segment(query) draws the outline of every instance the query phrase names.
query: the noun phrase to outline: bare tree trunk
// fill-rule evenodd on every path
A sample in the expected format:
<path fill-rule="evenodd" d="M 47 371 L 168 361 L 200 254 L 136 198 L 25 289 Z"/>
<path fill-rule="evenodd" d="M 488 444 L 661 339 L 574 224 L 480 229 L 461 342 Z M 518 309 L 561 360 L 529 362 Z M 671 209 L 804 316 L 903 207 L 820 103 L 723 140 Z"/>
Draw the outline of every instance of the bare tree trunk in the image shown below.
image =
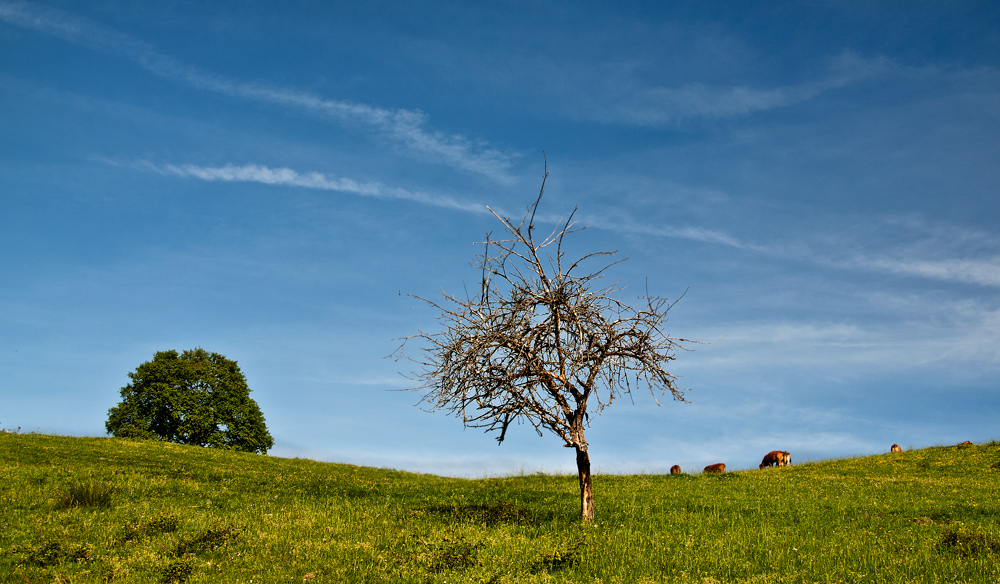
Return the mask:
<path fill-rule="evenodd" d="M 582 520 L 586 523 L 593 522 L 594 516 L 593 497 L 591 467 L 590 463 L 589 454 L 585 445 L 582 450 L 578 445 L 576 448 L 576 454 L 580 485 L 581 495 L 581 510 Z"/>
<path fill-rule="evenodd" d="M 664 334 L 667 313 L 673 305 L 658 296 L 643 296 L 635 308 L 619 297 L 625 290 L 617 283 L 601 283 L 606 271 L 623 260 L 611 261 L 586 274 L 582 265 L 614 256 L 614 251 L 586 254 L 571 263 L 563 247 L 563 237 L 583 229 L 573 219 L 576 211 L 550 231 L 546 226 L 539 241 L 535 241 L 535 218 L 544 190 L 545 178 L 536 200 L 519 223 L 490 210 L 503 225 L 506 235 L 494 240 L 490 231 L 471 265 L 480 271 L 481 286 L 477 294 L 470 290 L 456 296 L 442 292 L 443 302 L 422 299 L 439 312 L 444 331 L 409 336 L 424 345 L 418 358 L 408 357 L 418 367 L 413 376 L 425 393 L 421 400 L 431 410 L 445 410 L 457 416 L 467 427 L 499 432 L 498 441 L 502 443 L 511 424 L 529 423 L 540 435 L 551 430 L 568 448 L 575 448 L 579 475 L 582 523 L 593 523 L 595 514 L 590 458 L 584 432 L 590 411 L 598 412 L 624 395 L 631 397 L 634 389 L 647 388 L 657 403 L 664 394 L 685 402 L 675 376 L 666 370 L 683 340 Z M 401 345 L 396 357 L 403 357 Z"/>

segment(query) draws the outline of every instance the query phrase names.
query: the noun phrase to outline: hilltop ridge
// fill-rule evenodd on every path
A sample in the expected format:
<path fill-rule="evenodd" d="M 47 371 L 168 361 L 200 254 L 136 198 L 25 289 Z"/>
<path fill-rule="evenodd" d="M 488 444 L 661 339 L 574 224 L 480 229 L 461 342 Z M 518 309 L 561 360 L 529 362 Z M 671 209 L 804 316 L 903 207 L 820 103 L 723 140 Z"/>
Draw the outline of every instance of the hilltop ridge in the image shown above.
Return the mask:
<path fill-rule="evenodd" d="M 815 581 L 916 582 L 939 581 L 994 582 L 1000 577 L 1000 444 L 948 446 L 718 475 L 595 475 L 596 525 L 580 524 L 575 477 L 541 474 L 483 479 L 460 479 L 341 464 L 271 457 L 157 442 L 2 433 L 0 437 L 0 468 L 6 478 L 0 499 L 0 581 L 95 582 L 360 582 L 373 581 L 414 582 L 792 582 Z"/>

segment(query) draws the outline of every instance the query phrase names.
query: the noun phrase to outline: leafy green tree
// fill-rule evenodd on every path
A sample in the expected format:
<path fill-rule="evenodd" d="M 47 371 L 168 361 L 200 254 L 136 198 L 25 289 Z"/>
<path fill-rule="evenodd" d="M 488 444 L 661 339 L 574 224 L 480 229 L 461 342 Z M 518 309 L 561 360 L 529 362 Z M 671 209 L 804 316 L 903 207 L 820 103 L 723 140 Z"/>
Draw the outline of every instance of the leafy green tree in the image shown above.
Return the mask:
<path fill-rule="evenodd" d="M 198 348 L 180 353 L 174 350 L 157 352 L 152 361 L 143 363 L 129 375 L 131 383 L 121 389 L 122 402 L 109 410 L 106 428 L 112 436 L 163 440 L 171 442 L 265 454 L 274 442 L 266 427 L 264 418 L 256 402 L 249 397 L 250 389 L 236 362 L 221 355 Z"/>

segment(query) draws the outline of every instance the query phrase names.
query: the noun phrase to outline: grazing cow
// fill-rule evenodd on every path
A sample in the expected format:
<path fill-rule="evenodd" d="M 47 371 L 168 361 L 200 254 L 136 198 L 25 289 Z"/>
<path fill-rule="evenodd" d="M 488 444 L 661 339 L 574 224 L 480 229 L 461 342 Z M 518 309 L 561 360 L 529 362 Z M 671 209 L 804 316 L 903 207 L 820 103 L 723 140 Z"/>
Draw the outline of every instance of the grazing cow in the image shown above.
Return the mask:
<path fill-rule="evenodd" d="M 760 470 L 766 467 L 781 466 L 783 459 L 783 452 L 775 450 L 770 452 L 766 454 L 759 466 Z"/>
<path fill-rule="evenodd" d="M 677 475 L 682 474 L 682 471 L 680 466 L 675 464 L 670 469 L 670 474 L 673 475 Z"/>
<path fill-rule="evenodd" d="M 890 451 L 894 453 L 897 452 L 902 452 L 902 451 L 901 447 L 897 444 L 893 444 L 891 447 Z"/>
<path fill-rule="evenodd" d="M 717 464 L 712 464 L 705 467 L 703 471 L 705 473 L 723 473 L 726 471 L 726 467 L 724 463 L 715 463 Z"/>
<path fill-rule="evenodd" d="M 974 444 L 972 442 L 967 440 L 959 444 L 962 445 L 970 445 Z"/>
<path fill-rule="evenodd" d="M 789 451 L 779 451 L 775 450 L 766 454 L 759 466 L 760 470 L 766 467 L 779 466 L 789 466 L 791 462 L 791 457 Z"/>

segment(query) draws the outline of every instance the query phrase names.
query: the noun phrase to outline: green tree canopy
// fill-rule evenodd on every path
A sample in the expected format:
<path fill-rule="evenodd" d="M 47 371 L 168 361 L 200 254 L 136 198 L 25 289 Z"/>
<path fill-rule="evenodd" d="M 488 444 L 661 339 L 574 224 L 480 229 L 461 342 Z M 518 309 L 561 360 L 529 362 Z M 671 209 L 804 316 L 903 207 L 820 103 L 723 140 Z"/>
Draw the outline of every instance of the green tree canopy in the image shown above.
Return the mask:
<path fill-rule="evenodd" d="M 112 436 L 163 440 L 183 444 L 189 444 L 265 454 L 274 442 L 266 427 L 264 418 L 256 402 L 249 397 L 250 389 L 236 362 L 221 355 L 198 348 L 180 353 L 174 350 L 157 352 L 152 361 L 146 362 L 128 374 L 132 382 L 121 389 L 122 402 L 109 410 L 106 428 Z"/>

